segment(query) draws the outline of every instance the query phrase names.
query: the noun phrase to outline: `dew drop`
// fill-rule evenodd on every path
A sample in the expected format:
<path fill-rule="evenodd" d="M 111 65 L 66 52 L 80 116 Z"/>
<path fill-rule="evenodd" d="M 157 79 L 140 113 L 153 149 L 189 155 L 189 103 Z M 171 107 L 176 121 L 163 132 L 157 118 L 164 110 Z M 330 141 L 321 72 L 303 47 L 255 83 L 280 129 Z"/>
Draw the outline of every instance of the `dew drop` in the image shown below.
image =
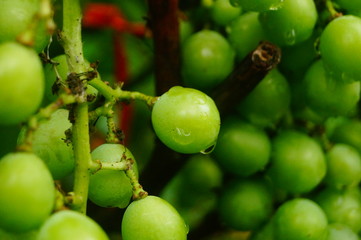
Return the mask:
<path fill-rule="evenodd" d="M 269 10 L 274 11 L 280 9 L 283 5 L 284 0 L 279 0 L 279 1 L 273 4 L 269 7 Z"/>
<path fill-rule="evenodd" d="M 294 45 L 296 41 L 296 32 L 294 28 L 292 28 L 292 29 L 286 32 L 285 35 L 285 40 L 288 46 L 289 45 Z"/>
<path fill-rule="evenodd" d="M 212 145 L 206 149 L 199 152 L 201 153 L 206 155 L 207 154 L 208 154 L 212 153 L 215 148 L 216 144 L 214 144 Z"/>

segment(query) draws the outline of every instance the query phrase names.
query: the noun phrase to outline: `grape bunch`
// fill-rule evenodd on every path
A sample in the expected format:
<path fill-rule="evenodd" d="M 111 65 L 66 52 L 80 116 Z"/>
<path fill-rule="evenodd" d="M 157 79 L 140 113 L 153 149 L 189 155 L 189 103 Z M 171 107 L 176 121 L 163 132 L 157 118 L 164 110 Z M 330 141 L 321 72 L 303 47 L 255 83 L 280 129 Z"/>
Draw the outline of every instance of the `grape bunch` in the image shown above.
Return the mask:
<path fill-rule="evenodd" d="M 0 239 L 49 240 L 65 239 L 124 240 L 356 240 L 361 236 L 361 121 L 360 117 L 361 45 L 361 0 L 213 0 L 185 1 L 169 0 L 99 1 L 3 0 L 0 5 L 0 129 L 1 136 L 0 167 Z"/>

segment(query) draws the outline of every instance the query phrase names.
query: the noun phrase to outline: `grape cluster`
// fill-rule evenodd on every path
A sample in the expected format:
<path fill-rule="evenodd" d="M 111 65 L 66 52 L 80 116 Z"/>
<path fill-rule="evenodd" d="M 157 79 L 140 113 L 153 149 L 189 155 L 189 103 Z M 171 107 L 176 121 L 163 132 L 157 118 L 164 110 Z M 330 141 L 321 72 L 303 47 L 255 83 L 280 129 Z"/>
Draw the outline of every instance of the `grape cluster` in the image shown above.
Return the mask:
<path fill-rule="evenodd" d="M 129 64 L 130 83 L 118 83 L 113 71 L 120 73 L 109 56 L 112 51 L 103 42 L 116 39 L 107 29 L 97 35 L 94 29 L 82 32 L 84 53 L 79 54 L 68 45 L 80 39 L 67 39 L 69 31 L 58 32 L 59 43 L 54 43 L 53 21 L 65 29 L 70 21 L 68 3 L 74 4 L 74 9 L 84 7 L 79 1 L 64 0 L 64 7 L 49 0 L 4 0 L 0 5 L 0 58 L 0 128 L 2 149 L 0 155 L 0 239 L 24 239 L 47 240 L 67 239 L 180 240 L 190 239 L 289 240 L 358 240 L 361 233 L 361 122 L 360 118 L 361 44 L 361 0 L 218 0 L 184 1 L 178 5 L 183 15 L 179 19 L 179 59 L 181 64 L 178 72 L 181 82 L 156 96 L 156 81 L 151 70 L 155 38 L 145 32 L 143 38 L 125 34 L 122 42 Z M 161 156 L 171 149 L 174 158 L 165 159 L 175 165 L 182 161 L 178 170 L 158 192 L 145 192 L 142 185 L 142 174 L 148 169 L 163 168 L 152 163 L 151 155 L 163 144 L 167 149 L 152 156 Z M 282 52 L 281 61 L 266 70 L 252 64 L 255 49 L 265 41 Z M 246 90 L 259 78 L 259 83 L 225 111 L 219 101 L 219 88 L 225 97 L 243 90 L 227 85 L 227 80 L 243 79 Z M 147 3 L 141 0 L 116 3 L 130 18 L 145 20 L 141 14 L 147 14 Z M 117 220 L 117 233 L 110 227 L 104 210 L 121 213 Z M 75 29 L 81 29 L 78 19 L 73 24 Z M 234 76 L 245 67 L 244 76 Z M 126 104 L 135 110 L 129 114 Z M 131 29 L 133 24 L 116 31 Z M 127 123 L 133 113 L 130 129 Z M 65 15 L 57 15 L 60 8 Z M 100 45 L 107 54 L 100 53 Z M 85 211 L 87 204 L 93 209 Z M 110 25 L 124 22 L 114 21 Z"/>

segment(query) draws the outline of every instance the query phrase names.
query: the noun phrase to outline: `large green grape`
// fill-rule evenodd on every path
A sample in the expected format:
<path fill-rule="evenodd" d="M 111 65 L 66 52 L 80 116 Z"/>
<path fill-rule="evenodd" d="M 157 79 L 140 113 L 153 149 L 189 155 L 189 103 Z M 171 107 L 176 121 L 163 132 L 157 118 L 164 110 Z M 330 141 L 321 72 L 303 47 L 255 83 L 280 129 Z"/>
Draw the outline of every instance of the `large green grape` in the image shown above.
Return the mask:
<path fill-rule="evenodd" d="M 258 229 L 261 225 L 267 221 L 271 214 L 273 209 L 273 198 L 272 193 L 268 187 L 263 181 L 250 179 L 248 180 L 239 179 L 232 182 L 224 187 L 220 197 L 219 206 L 219 210 L 222 221 L 228 226 L 238 230 L 253 230 Z"/>
<path fill-rule="evenodd" d="M 69 210 L 64 210 L 54 214 L 44 222 L 39 231 L 37 238 L 37 240 L 78 240 L 82 239 L 93 240 L 110 240 L 102 228 L 92 219 L 78 212 Z"/>
<path fill-rule="evenodd" d="M 99 170 L 94 174 L 90 176 L 89 191 L 89 199 L 96 204 L 103 207 L 116 207 L 123 208 L 127 206 L 132 196 L 132 186 L 129 179 L 126 175 L 124 171 L 112 170 Z M 93 160 L 98 160 L 105 163 L 112 163 L 121 162 L 123 158 L 123 155 L 128 159 L 134 160 L 132 153 L 124 146 L 120 144 L 115 144 L 107 143 L 99 146 L 93 150 L 91 155 Z M 138 174 L 136 162 L 134 162 L 133 167 L 134 171 Z"/>
<path fill-rule="evenodd" d="M 205 94 L 195 89 L 185 88 L 178 86 L 173 87 L 167 92 L 160 96 L 154 105 L 151 118 L 153 127 L 156 134 L 162 142 L 170 148 L 181 153 L 198 153 L 206 150 L 214 146 L 216 143 L 220 127 L 220 116 L 217 108 L 213 100 Z"/>
<path fill-rule="evenodd" d="M 50 119 L 44 122 L 41 122 L 40 126 L 34 131 L 32 145 L 34 153 L 38 155 L 46 164 L 55 180 L 58 180 L 70 174 L 73 170 L 75 165 L 74 160 L 73 148 L 71 143 L 65 143 L 64 140 L 67 137 L 65 132 L 70 129 L 72 125 L 68 119 L 69 111 L 65 109 L 59 109 L 51 115 Z M 24 131 L 22 131 L 17 142 L 21 143 L 24 139 Z"/>
<path fill-rule="evenodd" d="M 249 176 L 264 169 L 269 160 L 271 152 L 271 143 L 266 133 L 262 130 L 253 125 L 234 117 L 232 117 L 225 120 L 222 124 L 218 141 L 213 153 L 215 158 L 226 171 L 241 176 Z"/>
<path fill-rule="evenodd" d="M 268 173 L 276 186 L 291 193 L 305 193 L 310 191 L 318 185 L 324 177 L 326 173 L 326 163 L 324 154 L 318 142 L 305 134 L 294 130 L 288 130 L 281 132 L 273 139 L 272 146 L 271 166 Z"/>
<path fill-rule="evenodd" d="M 18 124 L 24 121 L 38 109 L 42 100 L 44 92 L 44 75 L 41 62 L 35 51 L 14 42 L 8 42 L 0 44 L 0 115 L 0 125 L 13 125 Z"/>
<path fill-rule="evenodd" d="M 182 49 L 182 72 L 183 80 L 186 86 L 203 90 L 207 90 L 214 87 L 224 80 L 233 69 L 234 52 L 227 40 L 218 32 L 211 30 L 202 30 L 188 37 L 184 43 Z"/>
<path fill-rule="evenodd" d="M 282 46 L 293 45 L 300 42 L 307 40 L 312 34 L 318 17 L 317 10 L 315 4 L 313 0 L 284 0 L 282 7 L 275 10 L 266 11 L 260 14 L 260 21 L 266 33 L 267 38 L 276 44 Z"/>
<path fill-rule="evenodd" d="M 0 190 L 1 194 L 0 201 L 0 228 L 13 232 L 26 232 L 38 228 L 46 219 L 50 214 L 53 209 L 55 198 L 55 190 L 52 177 L 48 169 L 41 159 L 32 153 L 9 153 L 0 160 Z"/>
<path fill-rule="evenodd" d="M 348 82 L 361 79 L 361 68 L 358 66 L 361 61 L 361 18 L 350 15 L 346 15 L 335 19 L 328 24 L 322 33 L 319 47 L 322 58 L 328 71 L 341 81 L 345 81 Z"/>
<path fill-rule="evenodd" d="M 308 199 L 302 198 L 297 198 L 284 202 L 278 209 L 274 217 L 274 227 L 275 235 L 277 240 L 326 240 L 327 235 L 328 231 L 328 222 L 325 214 L 321 208 L 314 202 Z"/>
<path fill-rule="evenodd" d="M 143 199 L 137 200 L 131 203 L 125 211 L 122 222 L 122 234 L 123 240 L 186 240 L 187 236 L 188 228 L 179 214 L 174 208 L 174 207 L 164 200 L 155 196 L 148 196 Z"/>

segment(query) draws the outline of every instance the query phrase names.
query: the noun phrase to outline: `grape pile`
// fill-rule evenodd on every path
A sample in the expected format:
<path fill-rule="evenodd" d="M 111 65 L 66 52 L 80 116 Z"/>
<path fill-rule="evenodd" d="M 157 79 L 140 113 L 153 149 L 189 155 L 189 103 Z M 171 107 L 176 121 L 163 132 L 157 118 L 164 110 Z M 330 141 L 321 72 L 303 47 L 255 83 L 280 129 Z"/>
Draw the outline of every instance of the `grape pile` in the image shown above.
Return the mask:
<path fill-rule="evenodd" d="M 171 1 L 177 7 L 172 14 L 178 24 L 174 26 L 151 19 L 156 1 L 94 1 L 84 4 L 79 0 L 65 0 L 58 2 L 47 0 L 4 0 L 0 5 L 0 68 L 0 131 L 1 135 L 0 166 L 0 239 L 49 240 L 66 239 L 125 240 L 358 240 L 361 235 L 361 120 L 360 116 L 361 70 L 361 0 L 226 0 Z M 178 46 L 173 59 L 179 59 L 178 69 L 170 64 L 152 61 L 160 46 L 170 52 L 169 46 Z M 267 60 L 268 55 L 256 51 L 264 43 L 281 53 L 281 60 L 266 67 L 252 63 Z M 165 34 L 175 29 L 177 34 L 168 36 L 174 43 L 161 45 L 155 26 L 163 25 Z M 176 80 L 158 78 L 157 69 L 168 71 L 168 66 Z M 235 93 L 239 95 L 237 102 L 220 102 Z M 239 79 L 243 81 L 241 89 L 229 84 Z"/>

